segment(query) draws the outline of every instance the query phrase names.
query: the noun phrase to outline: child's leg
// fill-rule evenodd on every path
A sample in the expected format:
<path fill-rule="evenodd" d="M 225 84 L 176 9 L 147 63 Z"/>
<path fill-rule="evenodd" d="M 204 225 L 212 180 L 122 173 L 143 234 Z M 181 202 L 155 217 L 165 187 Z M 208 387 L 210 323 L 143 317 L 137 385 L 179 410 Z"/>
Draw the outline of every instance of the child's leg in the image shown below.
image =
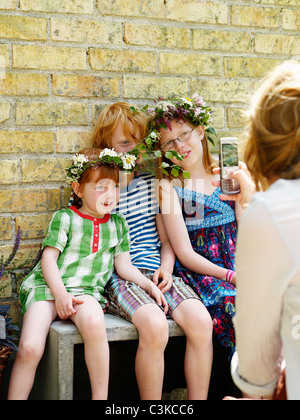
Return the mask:
<path fill-rule="evenodd" d="M 76 324 L 83 338 L 85 351 L 85 357 L 90 379 L 93 399 L 107 399 L 108 393 L 109 367 L 109 348 L 106 333 L 103 311 L 98 301 L 91 296 L 79 296 L 85 303 L 75 306 L 77 313 L 71 317 L 72 321 Z"/>
<path fill-rule="evenodd" d="M 136 367 L 136 376 L 139 388 L 140 396 L 141 400 L 160 400 L 162 395 L 162 391 L 164 372 L 164 353 L 168 340 L 168 324 L 164 312 L 155 304 L 152 303 L 144 305 L 137 309 L 131 320 L 138 330 L 139 334 L 139 344 L 136 356 L 135 369 Z"/>
<path fill-rule="evenodd" d="M 213 355 L 213 348 L 212 337 L 213 327 L 211 318 L 207 310 L 200 300 L 192 299 L 186 299 L 178 305 L 172 314 L 173 319 L 182 327 L 186 335 L 185 373 L 188 392 L 188 399 L 195 400 L 207 399 L 210 379 Z"/>
<path fill-rule="evenodd" d="M 28 398 L 33 385 L 37 366 L 43 354 L 46 340 L 49 330 L 50 325 L 57 315 L 55 307 L 54 301 L 44 301 L 33 303 L 26 312 L 24 316 L 22 329 L 18 351 L 11 375 L 8 394 L 8 400 L 18 399 L 19 400 Z"/>
<path fill-rule="evenodd" d="M 136 376 L 141 400 L 161 400 L 164 372 L 164 353 L 168 340 L 168 324 L 164 313 L 147 293 L 147 292 L 135 284 L 121 279 L 118 275 L 114 274 L 110 280 L 107 289 L 109 304 L 109 312 L 122 317 L 133 323 L 139 331 L 139 343 L 136 356 L 135 366 Z"/>

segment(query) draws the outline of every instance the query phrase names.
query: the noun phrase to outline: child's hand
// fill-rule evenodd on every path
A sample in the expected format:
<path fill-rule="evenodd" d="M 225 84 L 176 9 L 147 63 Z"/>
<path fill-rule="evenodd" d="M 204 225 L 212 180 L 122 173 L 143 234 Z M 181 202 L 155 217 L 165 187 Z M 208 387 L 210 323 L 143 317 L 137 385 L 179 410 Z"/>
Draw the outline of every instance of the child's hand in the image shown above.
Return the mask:
<path fill-rule="evenodd" d="M 153 283 L 160 289 L 163 294 L 171 288 L 173 284 L 173 280 L 172 273 L 171 273 L 166 269 L 161 266 L 156 271 L 153 276 Z M 159 280 L 161 280 L 160 282 L 159 284 Z"/>
<path fill-rule="evenodd" d="M 168 305 L 166 300 L 163 294 L 157 286 L 151 281 L 150 280 L 145 288 L 145 289 L 150 296 L 155 300 L 156 300 L 157 304 L 163 309 L 165 314 L 167 314 L 168 310 Z"/>
<path fill-rule="evenodd" d="M 67 319 L 73 315 L 74 315 L 78 312 L 74 309 L 74 304 L 81 304 L 84 302 L 80 298 L 72 296 L 72 295 L 67 292 L 57 297 L 56 296 L 55 302 L 56 308 L 59 318 L 64 319 L 62 320 Z"/>

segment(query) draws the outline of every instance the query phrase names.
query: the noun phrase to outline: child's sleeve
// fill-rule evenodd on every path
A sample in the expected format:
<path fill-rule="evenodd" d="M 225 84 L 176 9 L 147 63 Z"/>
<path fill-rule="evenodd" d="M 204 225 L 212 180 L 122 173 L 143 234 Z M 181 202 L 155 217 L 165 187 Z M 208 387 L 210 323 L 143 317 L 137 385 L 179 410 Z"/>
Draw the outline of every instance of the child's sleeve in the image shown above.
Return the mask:
<path fill-rule="evenodd" d="M 44 240 L 42 245 L 43 249 L 47 246 L 50 246 L 59 249 L 60 252 L 62 252 L 67 244 L 70 225 L 70 217 L 65 210 L 60 210 L 54 214 L 50 223 L 47 229 L 46 236 L 45 240 Z"/>
<path fill-rule="evenodd" d="M 119 241 L 114 251 L 114 257 L 122 253 L 130 251 L 130 240 L 129 227 L 123 215 L 119 214 L 113 215 L 116 217 L 116 221 L 118 236 Z"/>

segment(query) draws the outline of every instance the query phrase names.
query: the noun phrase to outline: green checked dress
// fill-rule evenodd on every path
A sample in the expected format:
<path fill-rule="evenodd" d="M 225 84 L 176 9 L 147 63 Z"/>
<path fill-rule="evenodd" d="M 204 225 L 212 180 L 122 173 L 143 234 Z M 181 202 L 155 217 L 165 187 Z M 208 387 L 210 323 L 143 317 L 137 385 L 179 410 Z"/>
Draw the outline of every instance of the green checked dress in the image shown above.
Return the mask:
<path fill-rule="evenodd" d="M 76 296 L 84 294 L 94 296 L 104 309 L 108 303 L 103 295 L 104 288 L 114 269 L 113 261 L 115 256 L 130 250 L 130 242 L 127 223 L 121 214 L 108 214 L 102 219 L 95 218 L 83 214 L 74 207 L 56 212 L 53 216 L 47 231 L 46 237 L 43 243 L 43 250 L 47 245 L 59 249 L 60 253 L 57 263 L 63 283 L 70 294 Z M 38 301 L 55 300 L 43 276 L 40 261 L 33 270 L 23 281 L 20 291 L 20 302 L 24 314 L 31 304 Z"/>

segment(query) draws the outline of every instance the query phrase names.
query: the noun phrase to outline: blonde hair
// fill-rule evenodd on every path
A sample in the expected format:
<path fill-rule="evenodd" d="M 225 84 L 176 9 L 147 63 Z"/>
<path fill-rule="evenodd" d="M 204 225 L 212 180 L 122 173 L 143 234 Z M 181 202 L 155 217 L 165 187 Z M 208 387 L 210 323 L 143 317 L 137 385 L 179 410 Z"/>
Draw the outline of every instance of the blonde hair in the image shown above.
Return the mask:
<path fill-rule="evenodd" d="M 148 127 L 147 124 L 147 116 L 142 112 L 137 110 L 133 112 L 130 104 L 123 102 L 119 102 L 106 106 L 101 112 L 95 125 L 95 127 L 91 135 L 91 143 L 94 147 L 103 148 L 111 148 L 111 138 L 118 124 L 122 123 L 124 133 L 127 139 L 132 140 L 136 143 L 141 140 L 146 136 Z"/>
<path fill-rule="evenodd" d="M 250 109 L 247 114 L 247 140 L 244 152 L 244 159 L 253 177 L 257 187 L 261 186 L 265 189 L 273 179 L 281 178 L 286 179 L 295 179 L 300 178 L 300 64 L 294 61 L 287 61 L 278 67 L 266 77 L 258 90 L 253 97 Z"/>

